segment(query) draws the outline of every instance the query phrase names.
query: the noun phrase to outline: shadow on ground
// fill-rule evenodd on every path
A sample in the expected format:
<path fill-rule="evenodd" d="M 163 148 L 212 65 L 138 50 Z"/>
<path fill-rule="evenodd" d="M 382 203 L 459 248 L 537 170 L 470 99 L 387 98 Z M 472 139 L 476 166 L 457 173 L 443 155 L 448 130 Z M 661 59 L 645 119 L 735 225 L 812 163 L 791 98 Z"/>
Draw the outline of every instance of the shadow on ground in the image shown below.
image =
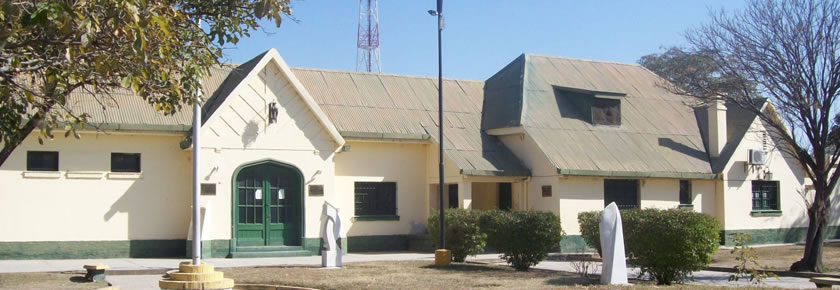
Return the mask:
<path fill-rule="evenodd" d="M 92 283 L 86 277 L 82 276 L 73 276 L 69 278 L 69 281 L 76 283 Z"/>

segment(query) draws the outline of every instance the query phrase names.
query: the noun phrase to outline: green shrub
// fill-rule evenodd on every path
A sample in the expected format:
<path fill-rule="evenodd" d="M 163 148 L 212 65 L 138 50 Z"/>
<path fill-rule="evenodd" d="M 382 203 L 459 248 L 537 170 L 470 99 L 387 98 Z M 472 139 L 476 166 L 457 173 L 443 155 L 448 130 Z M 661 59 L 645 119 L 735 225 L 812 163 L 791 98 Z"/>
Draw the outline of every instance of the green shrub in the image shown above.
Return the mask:
<path fill-rule="evenodd" d="M 464 262 L 467 256 L 471 255 L 475 255 L 484 251 L 486 236 L 479 228 L 479 222 L 480 212 L 457 208 L 458 209 L 446 209 L 444 214 L 445 220 L 445 238 L 446 248 L 450 251 L 455 262 Z M 427 220 L 427 231 L 436 248 L 440 248 L 439 227 L 439 213 L 433 213 Z"/>
<path fill-rule="evenodd" d="M 578 220 L 580 228 L 581 235 L 585 242 L 591 247 L 596 249 L 599 255 L 602 255 L 602 251 L 600 241 L 600 233 L 599 229 L 600 221 L 600 211 L 589 211 L 587 212 L 580 212 L 578 215 Z"/>
<path fill-rule="evenodd" d="M 666 210 L 654 209 L 645 209 L 641 210 L 630 210 L 622 212 L 622 217 L 625 222 L 625 247 L 630 254 L 631 263 L 639 266 L 641 270 L 640 276 L 648 274 L 660 285 L 669 285 L 675 282 L 683 282 L 692 272 L 700 270 L 711 262 L 711 255 L 719 248 L 719 224 L 715 218 L 709 215 L 687 210 L 673 209 Z"/>
<path fill-rule="evenodd" d="M 535 265 L 546 258 L 550 250 L 558 246 L 564 235 L 562 229 L 560 219 L 556 214 L 550 212 L 528 211 L 522 211 L 510 212 L 494 210 L 483 213 L 480 219 L 480 224 L 483 232 L 487 234 L 488 243 L 492 245 L 501 253 L 501 257 L 513 266 L 517 271 L 527 271 L 531 266 Z"/>
<path fill-rule="evenodd" d="M 632 209 L 621 211 L 626 254 L 632 264 L 639 266 L 641 270 L 640 276 L 649 275 L 661 285 L 669 285 L 675 282 L 682 282 L 694 271 L 700 270 L 711 262 L 711 255 L 719 248 L 719 224 L 715 218 L 708 215 L 687 210 L 675 209 L 664 210 L 658 209 Z M 599 221 L 601 212 L 585 212 L 578 215 L 582 236 L 589 245 L 596 248 L 600 248 Z"/>

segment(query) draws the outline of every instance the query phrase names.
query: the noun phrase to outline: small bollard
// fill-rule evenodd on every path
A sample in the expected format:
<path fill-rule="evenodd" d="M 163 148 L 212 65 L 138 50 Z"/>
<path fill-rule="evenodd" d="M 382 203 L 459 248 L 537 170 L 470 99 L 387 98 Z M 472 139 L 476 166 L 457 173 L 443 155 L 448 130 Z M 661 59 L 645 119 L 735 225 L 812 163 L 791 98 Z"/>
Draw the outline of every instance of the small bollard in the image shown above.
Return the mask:
<path fill-rule="evenodd" d="M 85 276 L 86 279 L 91 282 L 100 281 L 105 281 L 105 270 L 111 267 L 103 264 L 97 264 L 95 265 L 85 265 L 84 268 L 87 272 Z"/>

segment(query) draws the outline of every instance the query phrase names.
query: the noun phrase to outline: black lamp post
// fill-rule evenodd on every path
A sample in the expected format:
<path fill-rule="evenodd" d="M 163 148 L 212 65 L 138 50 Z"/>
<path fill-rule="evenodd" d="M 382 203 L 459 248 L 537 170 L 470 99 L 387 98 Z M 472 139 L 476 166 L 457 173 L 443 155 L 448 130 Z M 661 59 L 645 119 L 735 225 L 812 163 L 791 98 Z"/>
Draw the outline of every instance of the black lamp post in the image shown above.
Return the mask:
<path fill-rule="evenodd" d="M 444 145 L 443 106 L 442 61 L 442 37 L 441 37 L 444 24 L 444 19 L 442 13 L 442 0 L 437 0 L 437 9 L 428 11 L 429 14 L 438 18 L 438 54 L 439 76 L 439 86 L 438 84 L 439 96 L 438 100 L 439 106 L 439 190 L 439 199 L 440 235 L 440 249 L 446 249 L 445 242 L 444 205 Z"/>

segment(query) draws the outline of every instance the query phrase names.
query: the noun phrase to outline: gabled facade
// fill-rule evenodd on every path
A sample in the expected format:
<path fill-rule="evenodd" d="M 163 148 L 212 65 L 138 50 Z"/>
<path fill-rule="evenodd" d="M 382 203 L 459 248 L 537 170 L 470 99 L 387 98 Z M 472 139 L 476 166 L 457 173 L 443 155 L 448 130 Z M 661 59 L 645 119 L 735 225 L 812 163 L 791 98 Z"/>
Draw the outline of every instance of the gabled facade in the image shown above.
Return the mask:
<path fill-rule="evenodd" d="M 791 242 L 801 240 L 808 224 L 801 192 L 807 192 L 806 178 L 797 164 L 777 151 L 759 119 L 742 110 L 722 104 L 696 109 L 688 106 L 684 97 L 671 94 L 656 84 L 663 80 L 640 66 L 523 54 L 486 81 L 444 80 L 445 120 L 441 127 L 437 119 L 437 78 L 292 68 L 272 49 L 243 64 L 218 67 L 205 80 L 201 148 L 193 148 L 190 138 L 192 116 L 188 109 L 171 116 L 160 116 L 123 90 L 116 94 L 119 105 L 102 110 L 89 95 L 74 95 L 70 105 L 89 113 L 101 131 L 83 131 L 81 140 L 59 138 L 38 146 L 37 136 L 29 136 L 0 169 L 0 218 L 9 221 L 0 227 L 0 259 L 182 256 L 189 252 L 191 150 L 201 150 L 201 200 L 204 256 L 211 257 L 246 257 L 308 255 L 319 253 L 323 205 L 328 202 L 340 209 L 343 249 L 351 251 L 431 249 L 424 233 L 427 216 L 438 208 L 438 131 L 445 128 L 445 206 L 475 209 L 545 210 L 560 214 L 567 237 L 561 245 L 563 251 L 586 251 L 577 226 L 578 212 L 600 209 L 613 200 L 623 207 L 687 208 L 717 217 L 724 229 L 722 242 L 731 244 L 729 232 L 750 232 L 760 242 Z M 748 157 L 760 150 L 767 159 L 762 165 Z M 838 237 L 836 218 L 828 237 Z"/>

